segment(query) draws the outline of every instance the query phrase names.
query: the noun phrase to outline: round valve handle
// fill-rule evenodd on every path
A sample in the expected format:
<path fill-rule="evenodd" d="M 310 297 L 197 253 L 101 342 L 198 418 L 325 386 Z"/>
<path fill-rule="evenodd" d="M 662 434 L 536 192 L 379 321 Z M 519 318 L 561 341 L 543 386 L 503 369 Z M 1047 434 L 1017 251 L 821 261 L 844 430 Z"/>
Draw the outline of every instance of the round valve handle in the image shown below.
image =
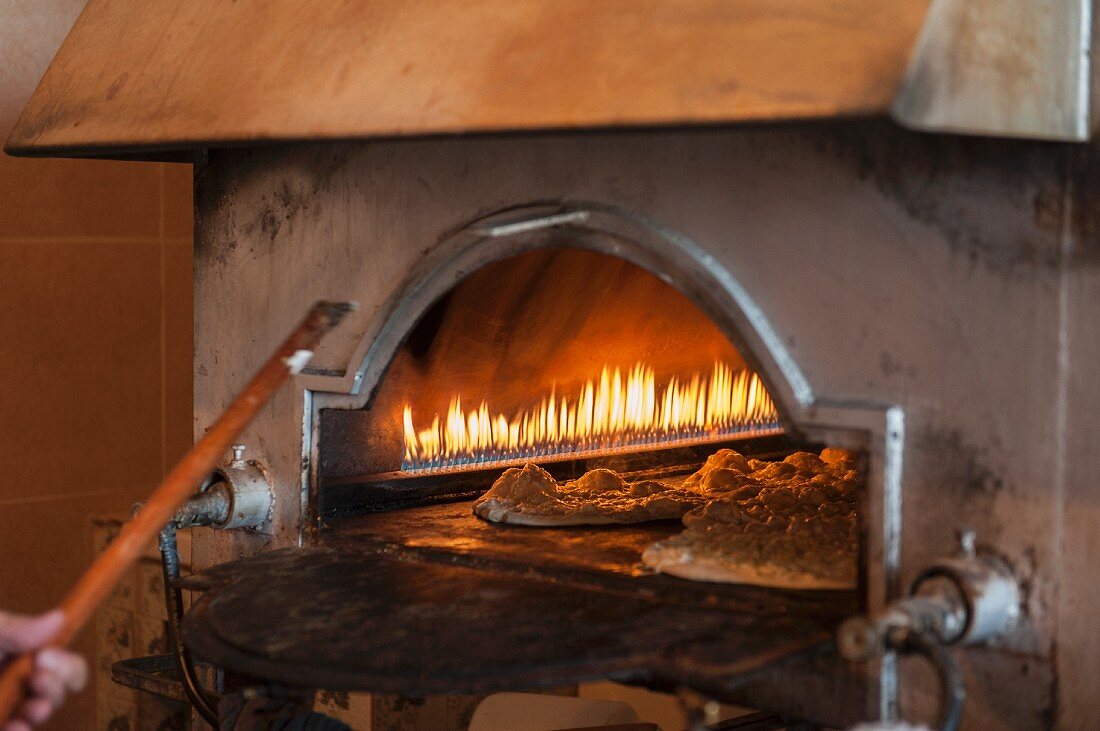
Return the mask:
<path fill-rule="evenodd" d="M 903 654 L 918 655 L 928 661 L 935 671 L 939 686 L 939 711 L 937 715 L 937 728 L 941 731 L 956 731 L 961 721 L 966 697 L 965 685 L 959 667 L 951 653 L 933 636 L 926 632 L 915 631 L 907 628 L 898 628 L 888 633 L 887 640 L 887 648 Z"/>

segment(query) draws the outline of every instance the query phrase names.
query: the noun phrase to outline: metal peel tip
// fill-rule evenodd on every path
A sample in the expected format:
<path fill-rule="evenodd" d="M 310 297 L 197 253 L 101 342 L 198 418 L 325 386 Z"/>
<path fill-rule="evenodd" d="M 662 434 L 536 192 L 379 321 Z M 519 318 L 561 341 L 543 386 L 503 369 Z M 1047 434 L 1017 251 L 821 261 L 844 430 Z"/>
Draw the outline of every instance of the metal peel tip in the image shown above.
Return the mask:
<path fill-rule="evenodd" d="M 352 302 L 336 302 L 323 300 L 317 302 L 314 306 L 316 310 L 320 310 L 328 317 L 331 322 L 331 326 L 336 326 L 346 315 L 359 309 L 358 303 Z"/>

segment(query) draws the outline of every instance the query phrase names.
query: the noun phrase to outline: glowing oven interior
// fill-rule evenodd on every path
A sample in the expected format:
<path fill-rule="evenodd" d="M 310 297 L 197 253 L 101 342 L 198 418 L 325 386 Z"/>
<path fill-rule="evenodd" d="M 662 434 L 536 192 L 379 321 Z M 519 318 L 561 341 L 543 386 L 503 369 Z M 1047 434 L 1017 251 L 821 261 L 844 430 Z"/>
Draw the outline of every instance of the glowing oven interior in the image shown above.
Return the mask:
<path fill-rule="evenodd" d="M 431 306 L 408 333 L 363 410 L 322 410 L 319 518 L 323 525 L 350 516 L 475 499 L 487 491 L 507 468 L 533 462 L 561 481 L 575 480 L 596 467 L 614 470 L 626 480 L 658 479 L 679 487 L 720 449 L 731 449 L 762 462 L 778 463 L 800 451 L 819 453 L 828 445 L 808 443 L 788 429 L 762 378 L 726 334 L 685 295 L 652 273 L 622 259 L 585 249 L 540 249 L 507 258 L 471 272 Z M 793 489 L 785 497 L 818 502 L 795 509 L 811 527 L 822 497 Z M 683 527 L 670 520 L 668 527 L 646 535 L 676 534 Z M 774 465 L 769 478 L 793 466 Z"/>
<path fill-rule="evenodd" d="M 534 251 L 493 263 L 470 274 L 430 309 L 407 336 L 364 412 L 341 420 L 361 436 L 358 455 L 325 454 L 329 474 L 436 474 L 632 453 L 783 434 L 783 427 L 764 383 L 729 339 L 686 297 L 654 275 L 622 259 L 589 251 L 566 248 Z"/>

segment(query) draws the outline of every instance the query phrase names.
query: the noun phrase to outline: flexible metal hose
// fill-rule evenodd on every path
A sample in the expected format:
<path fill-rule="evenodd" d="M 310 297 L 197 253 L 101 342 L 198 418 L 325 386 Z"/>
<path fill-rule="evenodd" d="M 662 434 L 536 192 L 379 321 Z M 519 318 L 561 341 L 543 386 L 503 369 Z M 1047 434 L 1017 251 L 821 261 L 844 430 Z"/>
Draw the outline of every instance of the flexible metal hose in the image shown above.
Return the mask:
<path fill-rule="evenodd" d="M 159 547 L 162 558 L 162 564 L 168 620 L 168 640 L 172 648 L 185 692 L 191 703 L 207 723 L 215 728 L 219 728 L 219 716 L 214 704 L 201 686 L 195 670 L 192 656 L 183 643 L 181 630 L 183 613 L 182 592 L 175 586 L 175 582 L 180 576 L 180 569 L 175 524 L 170 522 L 159 535 Z"/>
<path fill-rule="evenodd" d="M 940 710 L 936 727 L 942 731 L 957 731 L 961 721 L 966 694 L 962 674 L 953 657 L 943 644 L 929 634 L 908 629 L 897 629 L 889 635 L 889 646 L 905 654 L 917 654 L 926 659 L 935 670 L 940 688 Z"/>

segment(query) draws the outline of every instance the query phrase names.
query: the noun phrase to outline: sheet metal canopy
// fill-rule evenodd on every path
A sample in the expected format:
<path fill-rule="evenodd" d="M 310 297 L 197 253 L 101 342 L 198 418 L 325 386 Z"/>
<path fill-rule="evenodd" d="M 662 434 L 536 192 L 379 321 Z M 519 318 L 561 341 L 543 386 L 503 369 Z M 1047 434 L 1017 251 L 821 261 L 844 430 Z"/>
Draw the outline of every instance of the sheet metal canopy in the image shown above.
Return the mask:
<path fill-rule="evenodd" d="M 1087 141 L 1097 124 L 1096 75 L 1092 72 L 1095 41 L 1092 0 L 934 0 L 892 111 L 900 123 L 921 130 L 1066 141 Z"/>
<path fill-rule="evenodd" d="M 923 19 L 928 0 L 491 0 L 438 2 L 341 0 L 228 3 L 215 0 L 91 0 L 57 55 L 7 142 L 7 152 L 20 155 L 141 154 L 212 144 L 587 127 L 718 123 L 880 113 L 888 111 Z"/>

